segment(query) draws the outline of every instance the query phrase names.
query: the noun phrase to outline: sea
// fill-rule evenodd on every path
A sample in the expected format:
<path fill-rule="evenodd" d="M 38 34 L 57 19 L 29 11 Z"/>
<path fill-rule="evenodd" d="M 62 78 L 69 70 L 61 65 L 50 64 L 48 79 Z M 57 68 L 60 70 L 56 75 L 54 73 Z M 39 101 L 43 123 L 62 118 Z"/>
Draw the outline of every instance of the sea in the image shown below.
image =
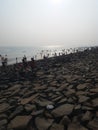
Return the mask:
<path fill-rule="evenodd" d="M 18 62 L 22 62 L 22 57 L 23 59 L 24 55 L 26 56 L 28 61 L 32 58 L 34 58 L 36 60 L 42 59 L 44 55 L 47 56 L 48 54 L 48 57 L 53 57 L 56 52 L 57 56 L 59 54 L 61 54 L 68 50 L 69 49 L 63 46 L 57 45 L 53 45 L 49 46 L 4 46 L 2 47 L 1 45 L 0 50 L 0 55 L 3 57 L 5 57 L 7 54 L 8 64 L 12 64 L 16 63 L 16 57 L 18 61 Z M 70 48 L 68 52 L 69 53 L 71 53 L 72 49 Z M 85 47 L 81 47 L 80 50 L 83 50 L 84 48 Z M 1 62 L 1 58 L 0 61 L 0 67 L 2 63 Z"/>

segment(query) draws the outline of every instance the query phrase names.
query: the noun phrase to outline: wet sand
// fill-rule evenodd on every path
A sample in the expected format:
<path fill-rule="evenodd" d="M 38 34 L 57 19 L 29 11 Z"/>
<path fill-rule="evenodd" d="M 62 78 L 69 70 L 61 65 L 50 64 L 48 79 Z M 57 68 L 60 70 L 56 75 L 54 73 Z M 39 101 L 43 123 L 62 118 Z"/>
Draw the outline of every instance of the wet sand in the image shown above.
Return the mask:
<path fill-rule="evenodd" d="M 11 65 L 4 68 L 0 67 L 0 130 L 98 130 L 98 47 L 97 47 L 90 50 L 86 50 L 82 52 L 78 52 L 73 54 L 59 56 L 43 60 L 36 61 L 36 65 L 33 71 L 28 67 L 25 71 L 24 69 L 20 71 L 15 70 L 15 65 Z"/>

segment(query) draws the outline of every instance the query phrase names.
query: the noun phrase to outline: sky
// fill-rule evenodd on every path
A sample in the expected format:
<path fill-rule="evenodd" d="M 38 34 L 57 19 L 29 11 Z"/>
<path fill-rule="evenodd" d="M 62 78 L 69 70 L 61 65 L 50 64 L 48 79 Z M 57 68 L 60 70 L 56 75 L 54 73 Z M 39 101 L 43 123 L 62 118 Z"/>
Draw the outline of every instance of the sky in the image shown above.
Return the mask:
<path fill-rule="evenodd" d="M 67 47 L 72 46 L 76 46 L 74 47 L 81 46 L 89 46 L 98 45 L 98 35 L 97 37 L 98 31 L 98 0 L 0 0 L 0 45 L 3 46 L 39 46 L 46 45 L 44 46 L 58 45 L 63 45 Z"/>

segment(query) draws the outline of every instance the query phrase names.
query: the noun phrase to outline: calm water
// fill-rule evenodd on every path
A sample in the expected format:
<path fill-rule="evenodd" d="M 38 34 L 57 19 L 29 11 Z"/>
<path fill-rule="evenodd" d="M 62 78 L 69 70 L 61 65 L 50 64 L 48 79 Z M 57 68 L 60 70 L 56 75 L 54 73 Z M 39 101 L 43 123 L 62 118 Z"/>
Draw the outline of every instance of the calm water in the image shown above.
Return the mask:
<path fill-rule="evenodd" d="M 16 62 L 16 56 L 18 58 L 18 62 L 20 62 L 25 54 L 27 58 L 27 60 L 30 60 L 31 57 L 34 57 L 36 59 L 40 59 L 44 56 L 42 55 L 47 55 L 49 52 L 50 56 L 52 56 L 54 52 L 60 52 L 58 51 L 62 50 L 63 47 L 59 46 L 47 46 L 33 47 L 14 47 L 10 46 L 12 47 L 0 47 L 0 54 L 3 56 L 7 55 L 8 59 L 8 64 L 12 64 Z M 0 60 L 0 64 L 1 66 L 1 62 Z"/>
<path fill-rule="evenodd" d="M 63 46 L 41 46 L 39 47 L 0 47 L 0 54 L 3 56 L 7 55 L 8 60 L 8 64 L 12 64 L 16 62 L 16 57 L 18 58 L 18 62 L 21 62 L 22 59 L 25 54 L 27 58 L 27 60 L 30 60 L 31 57 L 35 57 L 33 58 L 37 60 L 42 58 L 44 54 L 45 55 L 49 54 L 49 57 L 53 56 L 56 51 L 57 54 L 62 52 L 62 49 L 66 49 L 64 50 L 68 49 Z M 1 62 L 0 60 L 0 64 L 1 66 Z"/>

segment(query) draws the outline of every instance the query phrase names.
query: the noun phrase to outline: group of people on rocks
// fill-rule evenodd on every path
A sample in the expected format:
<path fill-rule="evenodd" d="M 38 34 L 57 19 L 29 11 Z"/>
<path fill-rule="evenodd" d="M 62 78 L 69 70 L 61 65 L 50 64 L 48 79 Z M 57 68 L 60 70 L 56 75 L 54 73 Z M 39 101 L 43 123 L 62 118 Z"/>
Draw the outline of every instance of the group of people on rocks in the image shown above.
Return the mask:
<path fill-rule="evenodd" d="M 9 73 L 12 73 L 12 71 L 14 75 L 18 75 L 18 77 L 22 76 L 26 76 L 28 73 L 32 73 L 32 75 L 35 71 L 35 62 L 34 58 L 30 58 L 32 59 L 29 61 L 28 61 L 26 56 L 24 55 L 22 59 L 22 62 L 18 62 L 18 58 L 16 56 L 16 63 L 12 65 L 10 66 L 12 67 L 8 66 L 8 60 L 7 55 L 4 56 L 0 55 L 0 60 L 2 64 L 1 69 L 2 67 L 2 71 L 7 71 L 5 72 L 9 71 Z M 10 72 L 9 70 L 10 67 Z"/>
<path fill-rule="evenodd" d="M 4 56 L 0 55 L 0 59 L 3 67 L 7 66 L 8 60 L 7 55 Z"/>
<path fill-rule="evenodd" d="M 16 64 L 17 68 L 22 68 L 24 70 L 29 70 L 29 68 L 32 72 L 35 66 L 35 62 L 34 57 L 33 59 L 32 57 L 30 61 L 27 61 L 27 58 L 25 54 L 22 59 L 22 62 L 18 63 L 18 59 L 16 57 Z"/>

